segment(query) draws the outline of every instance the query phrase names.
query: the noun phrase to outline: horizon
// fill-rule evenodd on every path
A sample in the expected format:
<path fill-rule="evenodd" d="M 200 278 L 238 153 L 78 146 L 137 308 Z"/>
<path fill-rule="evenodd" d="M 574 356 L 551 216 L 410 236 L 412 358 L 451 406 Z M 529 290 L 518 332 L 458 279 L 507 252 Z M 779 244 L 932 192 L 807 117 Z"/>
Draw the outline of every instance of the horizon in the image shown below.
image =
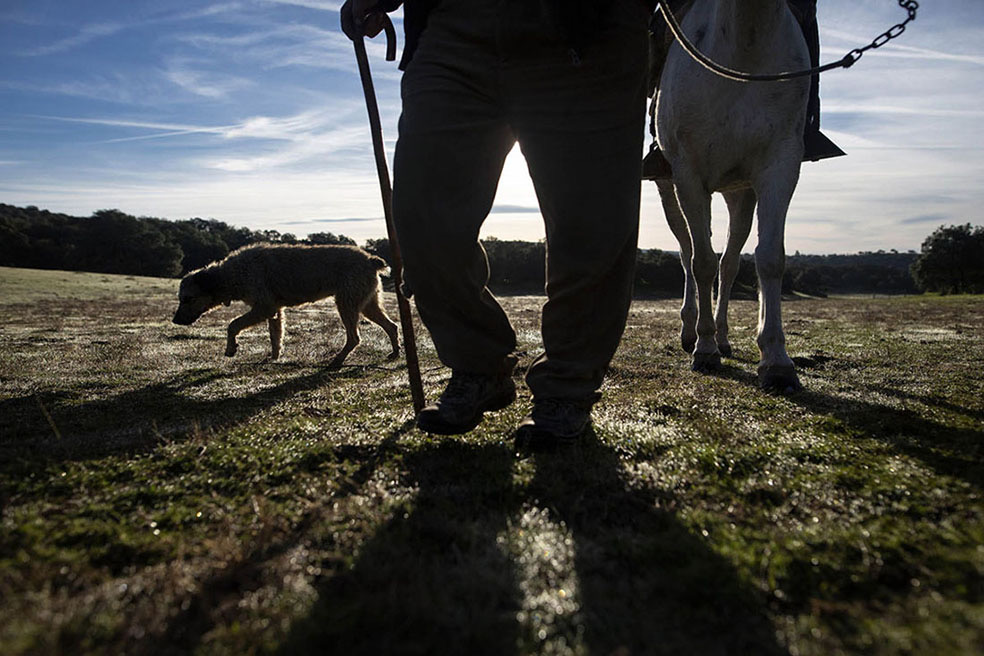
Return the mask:
<path fill-rule="evenodd" d="M 16 0 L 0 11 L 5 66 L 0 86 L 0 202 L 85 217 L 102 208 L 178 221 L 195 217 L 212 218 L 233 225 L 305 236 L 319 231 L 345 235 L 359 243 L 386 236 L 364 102 L 351 44 L 338 28 L 338 0 L 238 0 L 204 7 L 185 0 L 119 5 L 102 0 L 80 7 Z M 976 0 L 945 0 L 924 5 L 901 38 L 868 53 L 850 70 L 827 73 L 821 79 L 822 128 L 849 156 L 804 165 L 787 221 L 786 251 L 817 255 L 919 250 L 922 240 L 940 225 L 980 224 L 984 193 L 979 182 L 984 169 L 984 112 L 979 105 L 984 92 L 984 4 Z M 822 62 L 834 61 L 904 18 L 904 12 L 891 0 L 824 0 L 819 8 Z M 545 233 L 525 164 L 515 148 L 508 158 L 494 207 L 482 232 L 483 237 L 537 242 Z M 399 112 L 399 71 L 383 59 L 383 40 L 367 41 L 390 162 Z M 679 249 L 665 223 L 654 184 L 643 182 L 639 248 Z M 720 196 L 715 197 L 714 245 L 719 251 L 726 235 L 726 214 Z M 402 46 L 402 12 L 393 14 Z M 754 233 L 744 250 L 754 250 Z"/>

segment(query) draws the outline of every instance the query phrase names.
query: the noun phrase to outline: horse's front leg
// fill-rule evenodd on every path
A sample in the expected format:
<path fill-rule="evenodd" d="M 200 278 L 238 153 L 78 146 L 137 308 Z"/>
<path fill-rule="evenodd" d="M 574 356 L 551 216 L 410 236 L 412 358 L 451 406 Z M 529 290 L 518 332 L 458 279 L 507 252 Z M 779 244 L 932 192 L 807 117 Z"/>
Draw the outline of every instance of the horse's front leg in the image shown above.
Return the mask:
<path fill-rule="evenodd" d="M 711 195 L 694 176 L 679 175 L 675 180 L 677 187 L 677 195 L 689 229 L 693 251 L 692 258 L 692 269 L 696 285 L 697 307 L 697 317 L 696 326 L 697 338 L 692 355 L 692 370 L 706 372 L 713 370 L 720 366 L 721 358 L 715 338 L 715 325 L 712 306 L 712 289 L 717 270 L 717 261 L 711 242 Z"/>
<path fill-rule="evenodd" d="M 786 215 L 797 178 L 780 172 L 759 189 L 758 230 L 758 244 L 755 253 L 760 292 L 757 342 L 761 353 L 761 358 L 758 368 L 759 384 L 763 389 L 777 391 L 793 391 L 801 389 L 794 365 L 786 350 L 781 311 L 781 287 L 785 264 L 784 233 Z"/>
<path fill-rule="evenodd" d="M 682 349 L 689 354 L 693 353 L 697 338 L 696 324 L 697 316 L 696 288 L 692 266 L 692 250 L 690 234 L 679 204 L 673 184 L 665 180 L 656 180 L 667 223 L 680 246 L 680 259 L 684 274 L 684 286 L 683 299 L 680 315 L 682 324 L 680 336 Z"/>

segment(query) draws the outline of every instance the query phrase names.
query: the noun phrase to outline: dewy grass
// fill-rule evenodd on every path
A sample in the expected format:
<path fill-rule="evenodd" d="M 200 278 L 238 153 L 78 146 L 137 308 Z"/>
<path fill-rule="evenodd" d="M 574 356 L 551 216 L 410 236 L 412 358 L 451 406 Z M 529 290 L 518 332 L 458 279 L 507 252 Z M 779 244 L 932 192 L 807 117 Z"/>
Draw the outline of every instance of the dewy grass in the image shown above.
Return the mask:
<path fill-rule="evenodd" d="M 269 362 L 265 331 L 246 331 L 237 358 L 221 356 L 223 327 L 237 308 L 220 309 L 189 329 L 172 326 L 175 281 L 0 269 L 0 303 L 8 320 L 0 331 L 0 650 L 7 653 L 672 654 L 977 654 L 984 643 L 984 400 L 980 364 L 984 359 L 984 299 L 977 297 L 834 298 L 786 303 L 787 336 L 806 390 L 785 396 L 765 394 L 755 386 L 754 302 L 733 302 L 732 333 L 736 356 L 715 376 L 693 374 L 678 344 L 675 301 L 637 301 L 588 438 L 571 452 L 523 459 L 513 455 L 509 432 L 529 408 L 529 393 L 464 437 L 435 439 L 414 429 L 404 366 L 386 361 L 386 342 L 367 325 L 364 344 L 342 371 L 323 368 L 342 331 L 335 313 L 296 309 L 284 361 Z M 536 356 L 540 297 L 503 299 L 524 340 L 526 364 Z M 425 388 L 432 399 L 448 378 L 421 330 Z"/>

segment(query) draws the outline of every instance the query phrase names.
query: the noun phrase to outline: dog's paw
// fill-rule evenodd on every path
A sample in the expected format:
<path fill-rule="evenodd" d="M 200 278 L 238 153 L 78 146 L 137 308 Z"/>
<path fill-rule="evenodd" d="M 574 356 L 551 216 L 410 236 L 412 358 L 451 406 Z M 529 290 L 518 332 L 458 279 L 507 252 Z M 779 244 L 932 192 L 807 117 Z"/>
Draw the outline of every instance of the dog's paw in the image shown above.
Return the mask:
<path fill-rule="evenodd" d="M 228 345 L 224 353 L 226 357 L 233 357 L 237 353 L 238 347 L 235 343 L 230 345 Z"/>
<path fill-rule="evenodd" d="M 394 349 L 391 353 L 387 355 L 387 360 L 394 360 L 398 358 L 400 354 L 400 353 L 399 349 Z"/>

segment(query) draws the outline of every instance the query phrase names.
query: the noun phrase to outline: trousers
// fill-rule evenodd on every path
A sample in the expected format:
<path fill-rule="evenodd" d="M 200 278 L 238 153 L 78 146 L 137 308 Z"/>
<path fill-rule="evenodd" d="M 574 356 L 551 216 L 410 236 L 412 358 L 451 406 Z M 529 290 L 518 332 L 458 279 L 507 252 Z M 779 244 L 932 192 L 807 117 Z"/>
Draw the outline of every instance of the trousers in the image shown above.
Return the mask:
<path fill-rule="evenodd" d="M 617 0 L 589 44 L 575 51 L 538 2 L 526 0 L 443 0 L 432 12 L 401 83 L 402 110 L 394 162 L 394 223 L 403 254 L 405 280 L 442 362 L 456 371 L 491 374 L 507 373 L 515 363 L 516 335 L 505 312 L 488 289 L 489 265 L 478 234 L 491 209 L 505 158 L 517 141 L 530 173 L 546 229 L 546 299 L 540 319 L 544 351 L 529 368 L 525 379 L 535 398 L 583 399 L 596 395 L 623 333 L 630 302 L 638 233 L 642 146 L 645 122 L 649 11 L 641 0 Z"/>

